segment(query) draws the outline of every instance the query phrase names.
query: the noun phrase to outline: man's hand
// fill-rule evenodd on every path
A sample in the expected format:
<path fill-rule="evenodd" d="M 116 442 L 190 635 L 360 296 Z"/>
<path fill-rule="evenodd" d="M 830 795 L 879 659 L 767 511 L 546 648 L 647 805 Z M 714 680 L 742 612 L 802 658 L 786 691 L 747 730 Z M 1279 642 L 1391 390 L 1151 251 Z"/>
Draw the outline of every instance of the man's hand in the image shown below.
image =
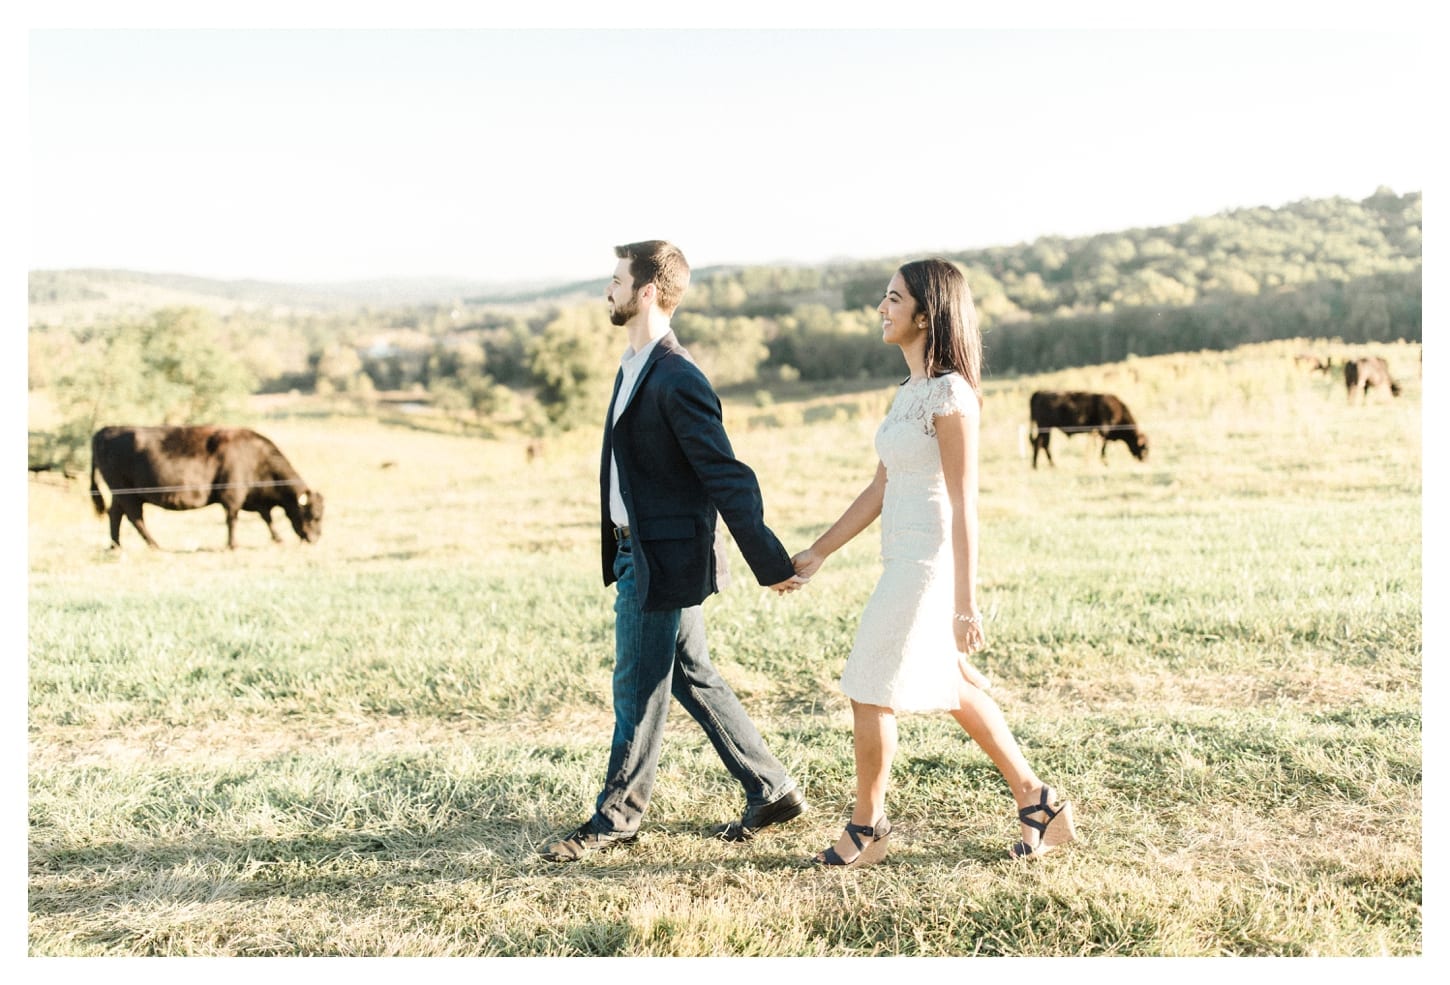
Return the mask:
<path fill-rule="evenodd" d="M 783 594 L 794 591 L 805 586 L 810 580 L 808 576 L 802 576 L 797 574 L 786 580 L 769 587 L 779 594 Z"/>

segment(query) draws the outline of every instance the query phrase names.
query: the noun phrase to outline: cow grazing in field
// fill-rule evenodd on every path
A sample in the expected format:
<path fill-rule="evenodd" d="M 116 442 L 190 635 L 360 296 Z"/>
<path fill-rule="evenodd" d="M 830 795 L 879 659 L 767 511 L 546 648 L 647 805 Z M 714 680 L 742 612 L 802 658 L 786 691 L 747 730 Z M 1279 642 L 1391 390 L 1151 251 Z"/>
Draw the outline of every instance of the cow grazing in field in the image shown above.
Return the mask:
<path fill-rule="evenodd" d="M 281 508 L 303 542 L 316 542 L 321 534 L 323 495 L 310 489 L 272 441 L 249 429 L 204 426 L 150 427 L 111 426 L 100 429 L 92 436 L 91 496 L 98 515 L 107 510 L 96 480 L 98 470 L 111 495 L 109 513 L 112 548 L 119 548 L 120 521 L 125 516 L 151 548 L 159 547 L 144 525 L 142 505 L 149 504 L 170 510 L 191 510 L 218 503 L 226 509 L 227 547 L 234 549 L 236 522 L 242 509 L 260 514 L 274 542 L 282 541 L 272 523 L 272 509 Z"/>
<path fill-rule="evenodd" d="M 1111 394 L 1077 391 L 1036 391 L 1030 397 L 1030 411 L 1034 470 L 1037 466 L 1039 451 L 1045 454 L 1050 465 L 1054 465 L 1049 446 L 1051 429 L 1056 428 L 1069 437 L 1076 433 L 1089 432 L 1098 434 L 1102 441 L 1101 458 L 1105 461 L 1107 441 L 1121 440 L 1138 460 L 1144 460 L 1148 451 L 1148 438 L 1138 427 L 1130 411 L 1120 399 Z"/>
<path fill-rule="evenodd" d="M 1300 353 L 1294 357 L 1295 365 L 1307 369 L 1310 375 L 1321 375 L 1328 376 L 1332 369 L 1332 362 L 1329 356 L 1321 358 L 1309 353 Z"/>
<path fill-rule="evenodd" d="M 1392 397 L 1400 395 L 1400 385 L 1390 377 L 1386 361 L 1380 357 L 1362 357 L 1349 359 L 1345 362 L 1344 373 L 1347 401 L 1352 402 L 1357 390 L 1360 394 L 1362 403 L 1368 396 L 1368 390 L 1372 387 L 1388 388 Z"/>

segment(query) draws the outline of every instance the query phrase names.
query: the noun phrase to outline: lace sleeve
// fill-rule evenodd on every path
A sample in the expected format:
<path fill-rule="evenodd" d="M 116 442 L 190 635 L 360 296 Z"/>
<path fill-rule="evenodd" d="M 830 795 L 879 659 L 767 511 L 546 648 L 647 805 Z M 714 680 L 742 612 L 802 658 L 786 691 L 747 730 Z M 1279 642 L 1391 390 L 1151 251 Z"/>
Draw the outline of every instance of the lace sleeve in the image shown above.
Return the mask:
<path fill-rule="evenodd" d="M 934 383 L 930 404 L 930 414 L 933 420 L 937 417 L 959 415 L 966 411 L 969 404 L 974 407 L 976 403 L 976 394 L 962 376 L 956 373 L 951 373 L 936 379 Z"/>

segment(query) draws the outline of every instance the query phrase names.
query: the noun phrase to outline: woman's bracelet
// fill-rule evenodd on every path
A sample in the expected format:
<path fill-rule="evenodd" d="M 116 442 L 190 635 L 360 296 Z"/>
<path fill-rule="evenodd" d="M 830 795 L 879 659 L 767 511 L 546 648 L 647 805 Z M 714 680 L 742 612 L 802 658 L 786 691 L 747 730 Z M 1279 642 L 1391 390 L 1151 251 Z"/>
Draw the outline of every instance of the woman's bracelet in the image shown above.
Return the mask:
<path fill-rule="evenodd" d="M 954 618 L 958 622 L 982 624 L 982 617 L 980 614 L 972 615 L 965 615 L 961 613 L 955 613 Z"/>

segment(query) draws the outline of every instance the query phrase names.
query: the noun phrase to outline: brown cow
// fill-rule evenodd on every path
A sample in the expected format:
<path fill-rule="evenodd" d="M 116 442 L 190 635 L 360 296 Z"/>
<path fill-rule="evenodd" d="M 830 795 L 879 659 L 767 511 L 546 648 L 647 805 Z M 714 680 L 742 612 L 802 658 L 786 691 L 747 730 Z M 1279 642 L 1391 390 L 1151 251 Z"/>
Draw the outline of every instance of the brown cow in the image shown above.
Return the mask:
<path fill-rule="evenodd" d="M 1049 446 L 1051 428 L 1057 428 L 1068 436 L 1082 432 L 1096 432 L 1102 439 L 1101 458 L 1105 461 L 1107 441 L 1121 440 L 1138 460 L 1145 460 L 1148 450 L 1148 439 L 1139 429 L 1130 411 L 1119 398 L 1111 394 L 1076 391 L 1036 391 L 1030 397 L 1030 411 L 1033 448 L 1033 469 L 1037 467 L 1038 451 L 1046 454 L 1049 465 L 1054 465 Z"/>
<path fill-rule="evenodd" d="M 1352 402 L 1356 391 L 1360 393 L 1362 403 L 1367 399 L 1369 387 L 1387 387 L 1392 397 L 1398 396 L 1401 391 L 1399 384 L 1390 377 L 1386 361 L 1380 357 L 1349 358 L 1345 363 L 1344 372 L 1347 402 Z"/>
<path fill-rule="evenodd" d="M 272 509 L 281 508 L 303 542 L 315 542 L 321 535 L 323 495 L 309 488 L 271 440 L 251 430 L 206 426 L 150 427 L 109 426 L 98 430 L 92 438 L 91 495 L 98 515 L 107 510 L 96 480 L 98 470 L 112 496 L 109 511 L 112 548 L 118 548 L 122 516 L 127 518 L 150 547 L 159 547 L 144 525 L 142 505 L 151 504 L 170 510 L 194 510 L 217 502 L 226 510 L 227 548 L 236 548 L 235 529 L 240 510 L 255 512 L 263 519 L 274 542 L 282 541 L 272 523 Z"/>

